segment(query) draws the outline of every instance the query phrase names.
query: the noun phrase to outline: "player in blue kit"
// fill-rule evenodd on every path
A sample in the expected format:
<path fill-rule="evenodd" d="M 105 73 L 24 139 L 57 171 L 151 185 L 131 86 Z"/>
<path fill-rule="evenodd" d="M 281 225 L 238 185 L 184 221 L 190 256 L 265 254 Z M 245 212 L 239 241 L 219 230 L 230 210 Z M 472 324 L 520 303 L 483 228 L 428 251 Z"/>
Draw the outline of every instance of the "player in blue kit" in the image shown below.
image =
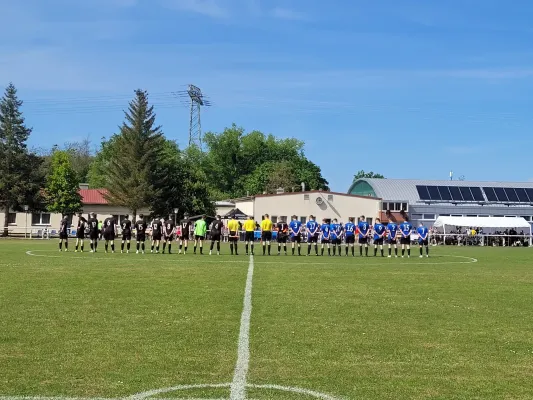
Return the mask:
<path fill-rule="evenodd" d="M 342 225 L 338 223 L 338 219 L 334 219 L 330 227 L 331 229 L 331 241 L 333 248 L 333 256 L 335 256 L 337 252 L 337 248 L 338 250 L 338 255 L 341 256 L 342 233 Z"/>
<path fill-rule="evenodd" d="M 364 255 L 363 254 L 363 244 L 365 248 L 365 256 L 368 256 L 368 238 L 370 233 L 370 229 L 369 225 L 364 216 L 360 216 L 358 226 L 359 236 L 359 240 L 360 256 Z"/>
<path fill-rule="evenodd" d="M 406 248 L 407 248 L 407 255 L 409 259 L 410 257 L 410 247 L 411 237 L 410 239 L 411 232 L 413 228 L 411 224 L 409 222 L 407 218 L 405 221 L 401 223 L 399 227 L 400 229 L 401 236 L 400 237 L 400 241 L 402 248 L 402 258 L 404 257 Z"/>
<path fill-rule="evenodd" d="M 420 250 L 420 258 L 424 257 L 423 256 L 423 247 L 425 247 L 426 251 L 426 257 L 429 257 L 429 239 L 428 237 L 429 233 L 428 228 L 423 225 L 423 223 L 420 223 L 418 228 L 417 229 L 418 238 Z"/>
<path fill-rule="evenodd" d="M 345 252 L 346 256 L 348 256 L 348 247 L 352 248 L 351 249 L 352 256 L 355 256 L 354 251 L 355 235 L 356 227 L 354 223 L 355 219 L 351 216 L 348 223 L 346 223 L 344 228 L 346 245 Z"/>
<path fill-rule="evenodd" d="M 323 257 L 324 253 L 324 246 L 326 245 L 328 250 L 328 254 L 330 257 L 331 253 L 330 243 L 331 239 L 331 227 L 329 223 L 328 224 L 325 218 L 320 228 L 321 232 L 321 254 Z"/>
<path fill-rule="evenodd" d="M 373 228 L 374 234 L 374 256 L 378 255 L 377 254 L 378 245 L 379 245 L 382 258 L 383 256 L 384 258 L 384 252 L 383 248 L 384 238 L 386 231 L 385 227 L 381 222 L 379 218 L 377 218 Z"/>
<path fill-rule="evenodd" d="M 302 226 L 301 222 L 297 219 L 296 215 L 292 216 L 292 220 L 289 225 L 289 233 L 292 245 L 292 255 L 296 254 L 295 253 L 295 243 L 297 243 L 298 250 L 298 254 L 300 257 L 301 253 L 301 232 Z"/>
<path fill-rule="evenodd" d="M 398 225 L 395 223 L 391 221 L 392 222 L 389 222 L 387 226 L 388 240 L 388 258 L 392 258 L 391 251 L 391 246 L 394 245 L 395 255 L 395 257 L 398 257 L 397 238 Z"/>
<path fill-rule="evenodd" d="M 319 228 L 319 224 L 315 221 L 315 217 L 311 215 L 309 218 L 309 220 L 306 225 L 308 236 L 308 251 L 307 256 L 309 256 L 311 252 L 311 247 L 314 242 L 316 256 L 318 256 L 318 246 Z"/>

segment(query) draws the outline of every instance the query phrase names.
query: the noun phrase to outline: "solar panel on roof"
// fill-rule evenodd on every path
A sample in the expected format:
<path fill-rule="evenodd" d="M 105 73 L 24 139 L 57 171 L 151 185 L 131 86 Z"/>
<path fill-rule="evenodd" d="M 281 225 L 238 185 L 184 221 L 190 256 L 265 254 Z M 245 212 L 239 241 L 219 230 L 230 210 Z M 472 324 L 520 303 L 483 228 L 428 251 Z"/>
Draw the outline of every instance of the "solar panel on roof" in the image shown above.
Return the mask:
<path fill-rule="evenodd" d="M 515 188 L 516 193 L 520 202 L 530 202 L 530 200 L 528 196 L 525 188 Z"/>
<path fill-rule="evenodd" d="M 428 190 L 426 186 L 417 185 L 416 187 L 420 198 L 422 200 L 430 200 L 430 198 Z"/>
<path fill-rule="evenodd" d="M 441 200 L 441 197 L 437 186 L 427 186 L 428 192 L 429 190 L 430 199 L 433 200 Z"/>
<path fill-rule="evenodd" d="M 452 198 L 452 200 L 458 201 L 462 201 L 464 200 L 462 195 L 458 187 L 454 186 L 450 186 L 449 188 Z"/>
<path fill-rule="evenodd" d="M 510 202 L 518 202 L 519 200 L 514 188 L 504 188 L 504 190 Z"/>
<path fill-rule="evenodd" d="M 490 187 L 484 187 L 483 189 L 487 197 L 488 201 L 493 202 L 497 202 L 498 200 L 494 191 L 494 188 Z"/>
<path fill-rule="evenodd" d="M 507 196 L 505 193 L 504 189 L 500 187 L 494 187 L 494 190 L 499 202 L 507 202 L 508 200 Z"/>
<path fill-rule="evenodd" d="M 484 201 L 484 198 L 480 187 L 470 187 L 470 190 L 473 196 L 475 201 Z"/>
<path fill-rule="evenodd" d="M 448 186 L 438 186 L 438 189 L 442 200 L 448 200 L 446 201 L 452 200 L 452 196 L 451 195 Z"/>
<path fill-rule="evenodd" d="M 533 188 L 527 188 L 525 189 L 529 198 L 532 203 L 533 201 Z"/>
<path fill-rule="evenodd" d="M 473 201 L 474 199 L 469 187 L 468 187 L 463 186 L 459 187 L 461 194 L 462 194 L 465 201 Z"/>

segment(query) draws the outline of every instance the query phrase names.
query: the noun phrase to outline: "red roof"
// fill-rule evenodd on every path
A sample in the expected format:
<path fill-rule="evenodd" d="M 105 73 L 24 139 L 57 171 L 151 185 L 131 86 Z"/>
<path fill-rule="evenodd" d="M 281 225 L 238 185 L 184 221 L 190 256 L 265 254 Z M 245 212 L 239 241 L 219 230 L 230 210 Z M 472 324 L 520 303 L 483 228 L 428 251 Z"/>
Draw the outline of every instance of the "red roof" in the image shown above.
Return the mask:
<path fill-rule="evenodd" d="M 79 193 L 81 194 L 83 204 L 90 204 L 94 205 L 97 204 L 101 204 L 105 205 L 109 202 L 105 199 L 104 195 L 108 193 L 106 189 L 80 189 Z"/>

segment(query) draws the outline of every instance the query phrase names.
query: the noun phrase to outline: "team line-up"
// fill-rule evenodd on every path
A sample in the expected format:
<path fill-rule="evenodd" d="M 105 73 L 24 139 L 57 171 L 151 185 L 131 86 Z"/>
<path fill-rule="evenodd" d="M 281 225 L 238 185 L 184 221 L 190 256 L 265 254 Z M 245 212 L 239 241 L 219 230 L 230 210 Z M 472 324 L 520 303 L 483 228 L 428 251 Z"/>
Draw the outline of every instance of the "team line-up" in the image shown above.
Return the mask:
<path fill-rule="evenodd" d="M 398 258 L 398 241 L 401 246 L 401 257 L 411 256 L 411 234 L 414 230 L 412 224 L 407 220 L 399 224 L 390 221 L 387 225 L 381 223 L 380 219 L 376 219 L 374 224 L 370 225 L 362 215 L 356 223 L 354 216 L 344 225 L 334 218 L 330 224 L 325 218 L 320 225 L 314 216 L 310 216 L 308 222 L 304 225 L 293 215 L 291 222 L 281 221 L 275 225 L 268 215 L 264 215 L 260 225 L 262 251 L 263 255 L 271 255 L 272 232 L 277 231 L 278 255 L 287 254 L 287 242 L 291 243 L 292 255 L 302 255 L 301 249 L 304 235 L 306 236 L 307 256 L 311 255 L 313 247 L 315 256 L 323 255 L 327 248 L 327 255 L 342 256 L 341 245 L 345 242 L 345 255 L 355 256 L 355 244 L 358 243 L 360 256 L 368 256 L 369 241 L 373 239 L 375 257 L 380 250 L 380 255 L 384 257 L 384 244 L 388 244 L 388 257 L 392 258 L 392 251 L 394 247 L 394 256 Z M 150 223 L 146 222 L 142 214 L 134 224 L 127 216 L 120 224 L 112 217 L 107 218 L 101 228 L 94 212 L 87 220 L 79 213 L 76 235 L 76 244 L 75 251 L 84 251 L 84 241 L 87 236 L 90 241 L 91 253 L 97 252 L 99 237 L 103 236 L 105 243 L 105 252 L 115 252 L 115 239 L 118 235 L 119 226 L 121 230 L 121 253 L 129 253 L 134 230 L 136 243 L 136 253 L 144 254 L 147 235 L 151 236 L 151 253 L 159 253 L 162 244 L 162 253 L 170 254 L 174 240 L 179 243 L 179 253 L 187 254 L 189 241 L 194 241 L 193 252 L 202 254 L 208 228 L 205 214 L 201 219 L 194 222 L 186 214 L 177 227 L 171 218 L 164 220 L 157 218 Z M 223 230 L 227 230 L 231 255 L 239 255 L 238 246 L 241 224 L 233 218 L 225 226 L 219 215 L 210 226 L 210 256 L 216 244 L 216 253 L 220 256 L 220 246 Z M 242 224 L 244 234 L 246 255 L 254 254 L 256 222 L 251 217 Z M 421 223 L 416 230 L 421 258 L 425 247 L 425 256 L 429 257 L 428 228 Z M 59 251 L 68 251 L 69 218 L 65 217 L 61 222 L 59 230 Z"/>

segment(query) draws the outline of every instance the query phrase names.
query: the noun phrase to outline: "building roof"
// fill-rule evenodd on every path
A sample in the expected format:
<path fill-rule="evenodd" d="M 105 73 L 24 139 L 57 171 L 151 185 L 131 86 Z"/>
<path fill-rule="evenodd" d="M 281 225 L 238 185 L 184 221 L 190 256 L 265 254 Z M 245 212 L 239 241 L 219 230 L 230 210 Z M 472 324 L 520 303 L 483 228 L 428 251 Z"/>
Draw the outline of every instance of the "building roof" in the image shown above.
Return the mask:
<path fill-rule="evenodd" d="M 104 196 L 108 193 L 106 189 L 80 189 L 79 192 L 82 198 L 82 204 L 101 205 L 107 205 L 108 203 Z"/>
<path fill-rule="evenodd" d="M 360 182 L 366 182 L 372 187 L 376 196 L 385 200 L 406 201 L 413 204 L 421 201 L 416 186 L 449 186 L 488 187 L 523 188 L 533 188 L 533 182 L 512 182 L 490 181 L 462 181 L 440 180 L 395 179 L 362 178 L 353 182 L 348 191 L 348 193 L 352 192 L 356 184 Z"/>
<path fill-rule="evenodd" d="M 317 190 L 311 190 L 313 191 L 295 192 L 286 192 L 278 194 L 274 193 L 275 194 L 262 194 L 254 196 L 257 197 L 274 197 L 288 195 L 312 194 L 334 195 L 351 197 L 369 199 L 381 200 L 381 198 L 370 196 L 364 196 L 347 193 L 334 192 Z"/>

